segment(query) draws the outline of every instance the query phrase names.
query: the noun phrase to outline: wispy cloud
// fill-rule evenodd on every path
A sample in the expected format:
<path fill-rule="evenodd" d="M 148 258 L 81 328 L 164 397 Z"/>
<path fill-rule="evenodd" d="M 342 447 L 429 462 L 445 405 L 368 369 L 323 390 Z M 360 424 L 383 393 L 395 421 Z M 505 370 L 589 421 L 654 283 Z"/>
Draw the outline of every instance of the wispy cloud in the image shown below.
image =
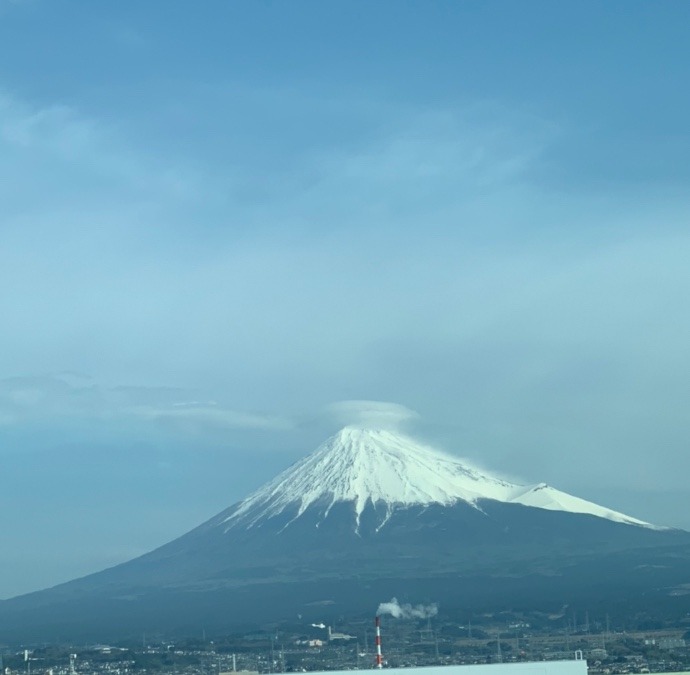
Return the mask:
<path fill-rule="evenodd" d="M 0 96 L 0 141 L 7 145 L 27 150 L 37 150 L 56 154 L 65 159 L 83 158 L 95 150 L 99 140 L 94 122 L 78 115 L 71 107 L 57 104 L 42 108 L 35 108 L 21 103 L 5 93 Z"/>
<path fill-rule="evenodd" d="M 0 161 L 0 170 L 5 169 L 7 188 L 19 185 L 22 193 L 31 185 L 43 192 L 45 208 L 70 202 L 73 208 L 94 207 L 88 191 L 96 191 L 96 197 L 110 202 L 115 194 L 125 192 L 129 201 L 155 198 L 182 201 L 198 198 L 203 192 L 201 177 L 187 165 L 162 162 L 142 149 L 132 147 L 121 128 L 61 103 L 39 106 L 21 100 L 0 89 L 0 147 L 4 161 Z M 68 199 L 59 200 L 60 192 Z"/>
<path fill-rule="evenodd" d="M 179 402 L 167 407 L 158 407 L 154 406 L 133 408 L 129 411 L 134 415 L 154 420 L 167 421 L 188 427 L 215 427 L 219 429 L 263 429 L 279 431 L 289 429 L 293 426 L 289 420 L 275 416 L 263 415 L 224 408 L 212 401 L 206 402 Z"/>
<path fill-rule="evenodd" d="M 133 422 L 137 420 L 152 423 L 166 423 L 188 431 L 248 429 L 283 430 L 291 427 L 289 420 L 275 416 L 230 409 L 214 401 L 191 401 L 187 399 L 190 392 L 177 388 L 122 386 L 109 387 L 100 385 L 89 378 L 67 374 L 60 376 L 18 377 L 0 380 L 0 424 L 6 427 L 55 422 L 67 420 L 85 425 L 107 421 Z"/>

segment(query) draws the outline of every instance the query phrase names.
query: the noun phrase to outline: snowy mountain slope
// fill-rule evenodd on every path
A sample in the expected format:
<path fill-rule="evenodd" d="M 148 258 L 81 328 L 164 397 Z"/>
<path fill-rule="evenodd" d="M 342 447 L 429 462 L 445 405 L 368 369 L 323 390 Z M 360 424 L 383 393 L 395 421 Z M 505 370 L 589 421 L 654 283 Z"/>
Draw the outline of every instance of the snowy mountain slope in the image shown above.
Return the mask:
<path fill-rule="evenodd" d="M 349 502 L 353 504 L 356 529 L 367 505 L 385 505 L 386 515 L 380 527 L 395 510 L 409 506 L 438 504 L 448 506 L 463 502 L 481 510 L 481 500 L 492 500 L 543 509 L 591 515 L 624 524 L 655 528 L 650 524 L 557 490 L 544 484 L 520 486 L 481 471 L 456 458 L 419 443 L 407 437 L 387 431 L 346 427 L 322 444 L 316 451 L 299 461 L 241 502 L 221 521 L 225 528 L 240 527 L 250 528 L 285 511 L 294 511 L 293 521 L 313 507 L 320 506 L 324 519 L 336 504 Z"/>
<path fill-rule="evenodd" d="M 654 525 L 574 496 L 542 483 L 528 488 L 522 492 L 517 492 L 508 501 L 514 503 L 543 509 L 592 515 L 621 523 L 641 526 L 654 529 L 668 529 L 661 526 Z"/>

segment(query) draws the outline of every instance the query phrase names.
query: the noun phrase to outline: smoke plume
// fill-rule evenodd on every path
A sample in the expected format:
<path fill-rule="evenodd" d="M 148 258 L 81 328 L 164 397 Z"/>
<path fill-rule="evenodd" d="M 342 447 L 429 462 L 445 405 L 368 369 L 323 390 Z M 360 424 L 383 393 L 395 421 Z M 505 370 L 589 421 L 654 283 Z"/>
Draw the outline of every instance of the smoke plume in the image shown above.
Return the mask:
<path fill-rule="evenodd" d="M 392 598 L 390 602 L 380 604 L 377 611 L 377 615 L 390 615 L 395 618 L 410 619 L 424 619 L 436 616 L 438 612 L 438 605 L 435 603 L 428 605 L 419 604 L 414 606 L 408 603 L 400 604 L 396 598 Z"/>

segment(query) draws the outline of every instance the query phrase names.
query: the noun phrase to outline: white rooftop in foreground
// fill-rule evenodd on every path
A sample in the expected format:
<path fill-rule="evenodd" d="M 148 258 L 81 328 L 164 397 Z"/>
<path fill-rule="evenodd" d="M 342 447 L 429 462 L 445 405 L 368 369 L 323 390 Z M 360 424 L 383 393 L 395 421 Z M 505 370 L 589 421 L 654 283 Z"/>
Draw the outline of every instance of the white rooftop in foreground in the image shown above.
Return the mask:
<path fill-rule="evenodd" d="M 471 665 L 456 665 L 406 668 L 384 668 L 383 671 L 388 675 L 538 675 L 587 675 L 587 661 L 582 659 L 578 660 L 527 662 Z M 308 675 L 352 675 L 353 671 L 324 671 L 311 673 Z"/>

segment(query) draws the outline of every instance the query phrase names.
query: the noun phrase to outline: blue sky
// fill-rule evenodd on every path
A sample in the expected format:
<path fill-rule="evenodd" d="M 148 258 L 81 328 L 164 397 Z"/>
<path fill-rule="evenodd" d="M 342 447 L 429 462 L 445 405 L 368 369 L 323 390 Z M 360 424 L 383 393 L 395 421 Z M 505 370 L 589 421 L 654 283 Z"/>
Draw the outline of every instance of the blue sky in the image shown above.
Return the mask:
<path fill-rule="evenodd" d="M 688 3 L 682 2 L 205 2 L 202 7 L 180 2 L 0 0 L 0 464 L 1 598 L 36 589 L 120 562 L 173 538 L 237 500 L 349 421 L 404 418 L 407 432 L 527 483 L 541 481 L 653 522 L 690 528 L 687 442 L 690 216 Z"/>

